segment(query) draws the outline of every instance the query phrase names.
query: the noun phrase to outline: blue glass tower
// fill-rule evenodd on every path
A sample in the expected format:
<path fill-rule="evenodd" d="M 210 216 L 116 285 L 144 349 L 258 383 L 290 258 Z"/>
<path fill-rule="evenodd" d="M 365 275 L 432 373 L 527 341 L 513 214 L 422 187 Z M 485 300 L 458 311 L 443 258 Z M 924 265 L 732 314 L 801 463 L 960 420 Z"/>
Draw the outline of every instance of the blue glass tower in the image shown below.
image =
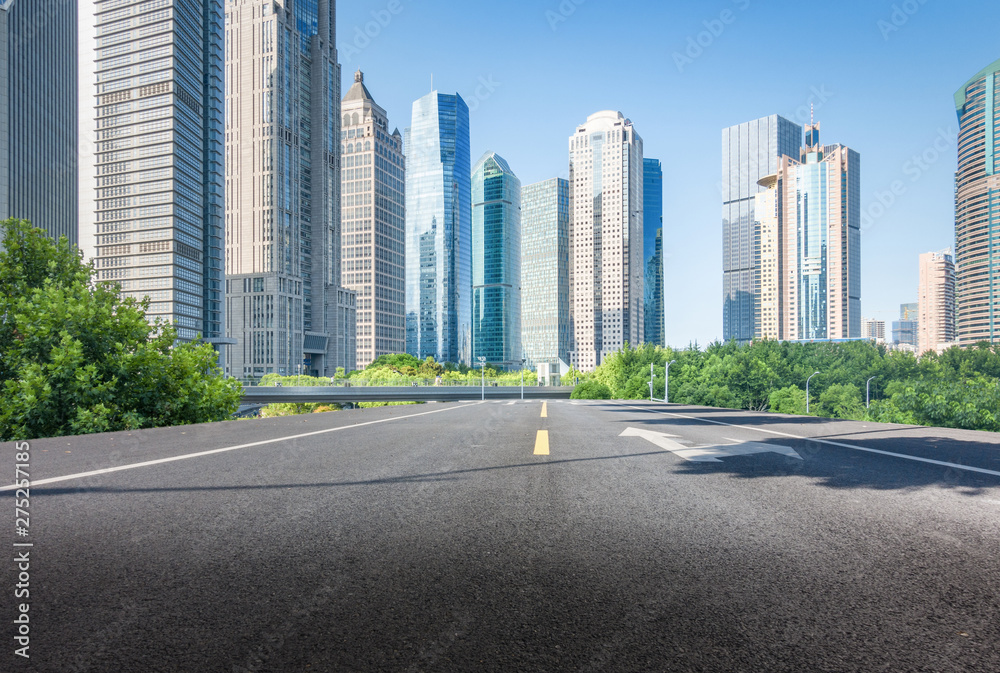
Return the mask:
<path fill-rule="evenodd" d="M 405 131 L 406 176 L 405 202 L 406 224 L 406 351 L 422 359 L 432 355 L 437 361 L 472 364 L 472 271 L 471 162 L 468 106 L 459 95 L 441 94 L 435 91 L 413 102 L 411 127 Z"/>
<path fill-rule="evenodd" d="M 522 357 L 521 336 L 521 183 L 503 158 L 488 151 L 475 166 L 472 176 L 473 225 L 472 230 L 473 264 L 473 358 L 485 357 L 487 362 L 509 368 L 519 368 Z"/>
<path fill-rule="evenodd" d="M 657 159 L 643 158 L 644 178 L 643 194 L 644 282 L 644 338 L 647 343 L 665 346 L 664 317 L 662 234 L 663 191 L 661 162 Z"/>

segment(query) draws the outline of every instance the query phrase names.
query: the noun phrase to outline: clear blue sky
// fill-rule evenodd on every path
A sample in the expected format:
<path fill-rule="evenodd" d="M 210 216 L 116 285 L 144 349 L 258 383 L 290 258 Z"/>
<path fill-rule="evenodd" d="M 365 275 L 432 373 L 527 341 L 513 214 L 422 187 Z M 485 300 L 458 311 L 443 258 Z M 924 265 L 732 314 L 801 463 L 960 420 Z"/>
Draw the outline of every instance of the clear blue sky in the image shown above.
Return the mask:
<path fill-rule="evenodd" d="M 878 197 L 899 182 L 892 206 L 866 224 L 863 234 L 862 314 L 890 321 L 898 318 L 898 304 L 917 300 L 918 254 L 954 245 L 953 178 L 956 162 L 953 134 L 958 129 L 952 94 L 971 76 L 1000 57 L 1000 5 L 993 0 L 947 2 L 943 0 L 806 2 L 750 0 L 699 2 L 631 0 L 514 0 L 498 3 L 433 0 L 356 0 L 338 3 L 338 40 L 345 91 L 360 66 L 373 97 L 387 110 L 391 126 L 407 127 L 413 100 L 435 89 L 460 93 L 471 106 L 472 161 L 490 148 L 504 157 L 524 184 L 568 174 L 567 139 L 591 112 L 615 108 L 631 119 L 644 140 L 645 155 L 663 161 L 668 343 L 680 347 L 695 339 L 703 344 L 721 336 L 721 128 L 775 113 L 803 123 L 811 95 L 826 143 L 842 143 L 862 153 L 862 208 L 879 214 Z M 698 36 L 707 47 L 679 68 L 673 54 L 683 54 Z M 933 161 L 914 163 L 913 157 L 935 158 L 935 141 L 945 151 Z"/>

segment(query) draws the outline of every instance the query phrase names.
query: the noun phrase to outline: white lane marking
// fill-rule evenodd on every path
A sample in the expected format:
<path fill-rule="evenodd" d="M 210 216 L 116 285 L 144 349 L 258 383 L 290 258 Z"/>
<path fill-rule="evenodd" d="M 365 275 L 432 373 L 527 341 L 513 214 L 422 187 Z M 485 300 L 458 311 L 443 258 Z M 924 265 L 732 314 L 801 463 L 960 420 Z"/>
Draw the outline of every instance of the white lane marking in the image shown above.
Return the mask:
<path fill-rule="evenodd" d="M 506 404 L 508 406 L 516 404 L 516 401 L 511 401 Z"/>
<path fill-rule="evenodd" d="M 619 436 L 636 436 L 641 437 L 666 450 L 670 451 L 680 457 L 692 462 L 721 462 L 720 458 L 773 452 L 801 460 L 801 456 L 793 449 L 785 446 L 771 445 L 758 442 L 747 442 L 725 438 L 736 443 L 729 445 L 719 445 L 699 447 L 688 447 L 670 439 L 676 436 L 654 431 L 638 429 L 629 427 Z"/>
<path fill-rule="evenodd" d="M 272 439 L 206 451 L 102 469 L 52 478 L 31 481 L 31 487 L 122 471 L 211 455 L 285 441 L 298 439 L 389 422 L 401 420 L 474 406 L 483 402 L 474 403 L 403 416 L 364 422 L 355 424 Z M 0 492 L 18 489 L 18 485 L 0 486 Z"/>
<path fill-rule="evenodd" d="M 829 440 L 807 437 L 771 430 L 722 422 L 683 414 L 661 411 L 629 405 L 622 405 L 630 408 L 699 421 L 707 423 L 737 428 L 752 431 L 819 443 L 871 453 L 931 464 L 961 470 L 987 474 L 1000 477 L 1000 471 L 996 471 L 926 458 L 858 446 Z"/>

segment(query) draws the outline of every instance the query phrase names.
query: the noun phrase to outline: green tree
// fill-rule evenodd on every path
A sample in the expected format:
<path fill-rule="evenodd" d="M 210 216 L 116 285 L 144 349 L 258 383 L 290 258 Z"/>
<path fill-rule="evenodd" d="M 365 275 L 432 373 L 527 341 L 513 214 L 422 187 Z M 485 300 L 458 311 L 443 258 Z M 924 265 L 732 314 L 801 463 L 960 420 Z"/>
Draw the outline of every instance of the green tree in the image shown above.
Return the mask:
<path fill-rule="evenodd" d="M 852 384 L 834 384 L 821 393 L 819 399 L 819 411 L 820 415 L 844 419 L 862 420 L 865 416 L 865 412 L 860 389 Z"/>
<path fill-rule="evenodd" d="M 592 380 L 590 381 L 585 381 L 576 386 L 571 394 L 571 399 L 612 399 L 612 394 L 611 389 L 606 385 L 597 381 Z"/>
<path fill-rule="evenodd" d="M 92 267 L 83 263 L 80 253 L 63 238 L 55 242 L 24 220 L 2 222 L 4 248 L 0 253 L 0 436 L 4 441 L 225 420 L 238 408 L 242 388 L 236 380 L 226 378 L 217 365 L 217 354 L 209 343 L 176 344 L 175 329 L 162 323 L 150 326 L 144 316 L 149 303 L 119 296 L 120 286 L 94 282 Z"/>
<path fill-rule="evenodd" d="M 805 391 L 795 386 L 789 386 L 772 392 L 769 399 L 770 411 L 775 413 L 792 414 L 805 414 Z"/>

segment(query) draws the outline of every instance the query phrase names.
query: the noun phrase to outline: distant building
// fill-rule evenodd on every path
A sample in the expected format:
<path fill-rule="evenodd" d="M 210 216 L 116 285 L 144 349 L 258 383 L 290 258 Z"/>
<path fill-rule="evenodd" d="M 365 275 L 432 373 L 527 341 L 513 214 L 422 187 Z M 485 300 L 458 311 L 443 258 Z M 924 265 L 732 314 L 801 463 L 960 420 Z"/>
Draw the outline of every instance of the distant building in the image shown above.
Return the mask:
<path fill-rule="evenodd" d="M 997 297 L 997 288 L 1000 283 L 1000 267 L 995 261 L 1000 255 L 1000 244 L 996 232 L 1000 224 L 1000 165 L 1000 143 L 996 141 L 1000 126 L 1000 109 L 996 96 L 1000 88 L 1000 59 L 975 75 L 957 91 L 955 101 L 959 124 L 958 146 L 958 163 L 955 188 L 955 250 L 957 318 L 957 338 L 961 345 L 971 345 L 981 341 L 996 342 L 1000 336 L 1000 302 Z M 927 317 L 921 310 L 921 324 L 925 324 Z M 928 326 L 928 334 L 937 329 Z"/>
<path fill-rule="evenodd" d="M 77 2 L 42 2 L 38 0 L 0 0 L 0 221 L 13 217 L 28 220 L 54 238 L 65 235 L 72 244 L 78 243 L 78 109 Z M 93 108 L 93 89 L 85 92 Z"/>
<path fill-rule="evenodd" d="M 582 371 L 593 371 L 607 355 L 617 352 L 626 344 L 637 345 L 644 341 L 643 276 L 643 158 L 642 141 L 631 122 L 619 112 L 603 111 L 591 115 L 569 139 L 570 187 L 572 191 L 573 215 L 571 229 L 573 248 L 575 350 L 572 364 Z"/>
<path fill-rule="evenodd" d="M 892 341 L 896 344 L 904 344 L 916 347 L 917 343 L 918 319 L 918 303 L 908 303 L 900 305 L 900 320 L 892 322 Z"/>
<path fill-rule="evenodd" d="M 413 102 L 411 126 L 404 133 L 406 164 L 406 352 L 422 359 L 431 356 L 440 362 L 472 364 L 472 310 L 471 175 L 469 109 L 460 95 L 441 94 L 435 91 Z"/>
<path fill-rule="evenodd" d="M 568 367 L 573 346 L 573 319 L 572 250 L 570 234 L 571 203 L 569 182 L 559 177 L 522 187 L 521 235 L 521 320 L 522 346 L 528 366 L 534 368 L 541 364 L 556 365 L 561 362 Z"/>
<path fill-rule="evenodd" d="M 665 337 L 664 288 L 663 282 L 664 266 L 663 243 L 663 198 L 662 167 L 659 159 L 644 158 L 643 210 L 644 266 L 644 342 L 662 346 L 666 345 Z"/>
<path fill-rule="evenodd" d="M 383 354 L 405 353 L 405 161 L 402 137 L 397 129 L 390 132 L 386 113 L 373 99 L 364 82 L 363 72 L 355 72 L 354 83 L 341 102 L 342 126 L 340 135 L 344 153 L 341 161 L 342 283 L 357 295 L 357 366 L 362 369 Z"/>
<path fill-rule="evenodd" d="M 886 326 L 884 321 L 866 318 L 862 320 L 862 338 L 879 343 L 885 343 Z"/>
<path fill-rule="evenodd" d="M 950 251 L 920 254 L 920 268 L 918 292 L 919 306 L 918 353 L 922 354 L 928 351 L 939 352 L 956 342 L 955 303 L 955 263 Z"/>
<path fill-rule="evenodd" d="M 798 158 L 802 144 L 802 127 L 776 114 L 722 130 L 722 183 L 723 269 L 723 339 L 749 343 L 757 334 L 759 294 L 757 290 L 757 275 L 760 268 L 758 244 L 755 240 L 755 195 L 766 189 L 759 184 L 760 180 L 777 172 L 780 156 Z"/>
<path fill-rule="evenodd" d="M 919 321 L 919 313 L 918 308 L 919 304 L 915 302 L 915 303 L 900 304 L 900 320 L 909 321 Z"/>
<path fill-rule="evenodd" d="M 523 355 L 521 341 L 521 183 L 502 156 L 489 151 L 476 163 L 472 173 L 472 228 L 473 362 L 484 356 L 486 362 L 510 369 L 520 369 Z"/>

